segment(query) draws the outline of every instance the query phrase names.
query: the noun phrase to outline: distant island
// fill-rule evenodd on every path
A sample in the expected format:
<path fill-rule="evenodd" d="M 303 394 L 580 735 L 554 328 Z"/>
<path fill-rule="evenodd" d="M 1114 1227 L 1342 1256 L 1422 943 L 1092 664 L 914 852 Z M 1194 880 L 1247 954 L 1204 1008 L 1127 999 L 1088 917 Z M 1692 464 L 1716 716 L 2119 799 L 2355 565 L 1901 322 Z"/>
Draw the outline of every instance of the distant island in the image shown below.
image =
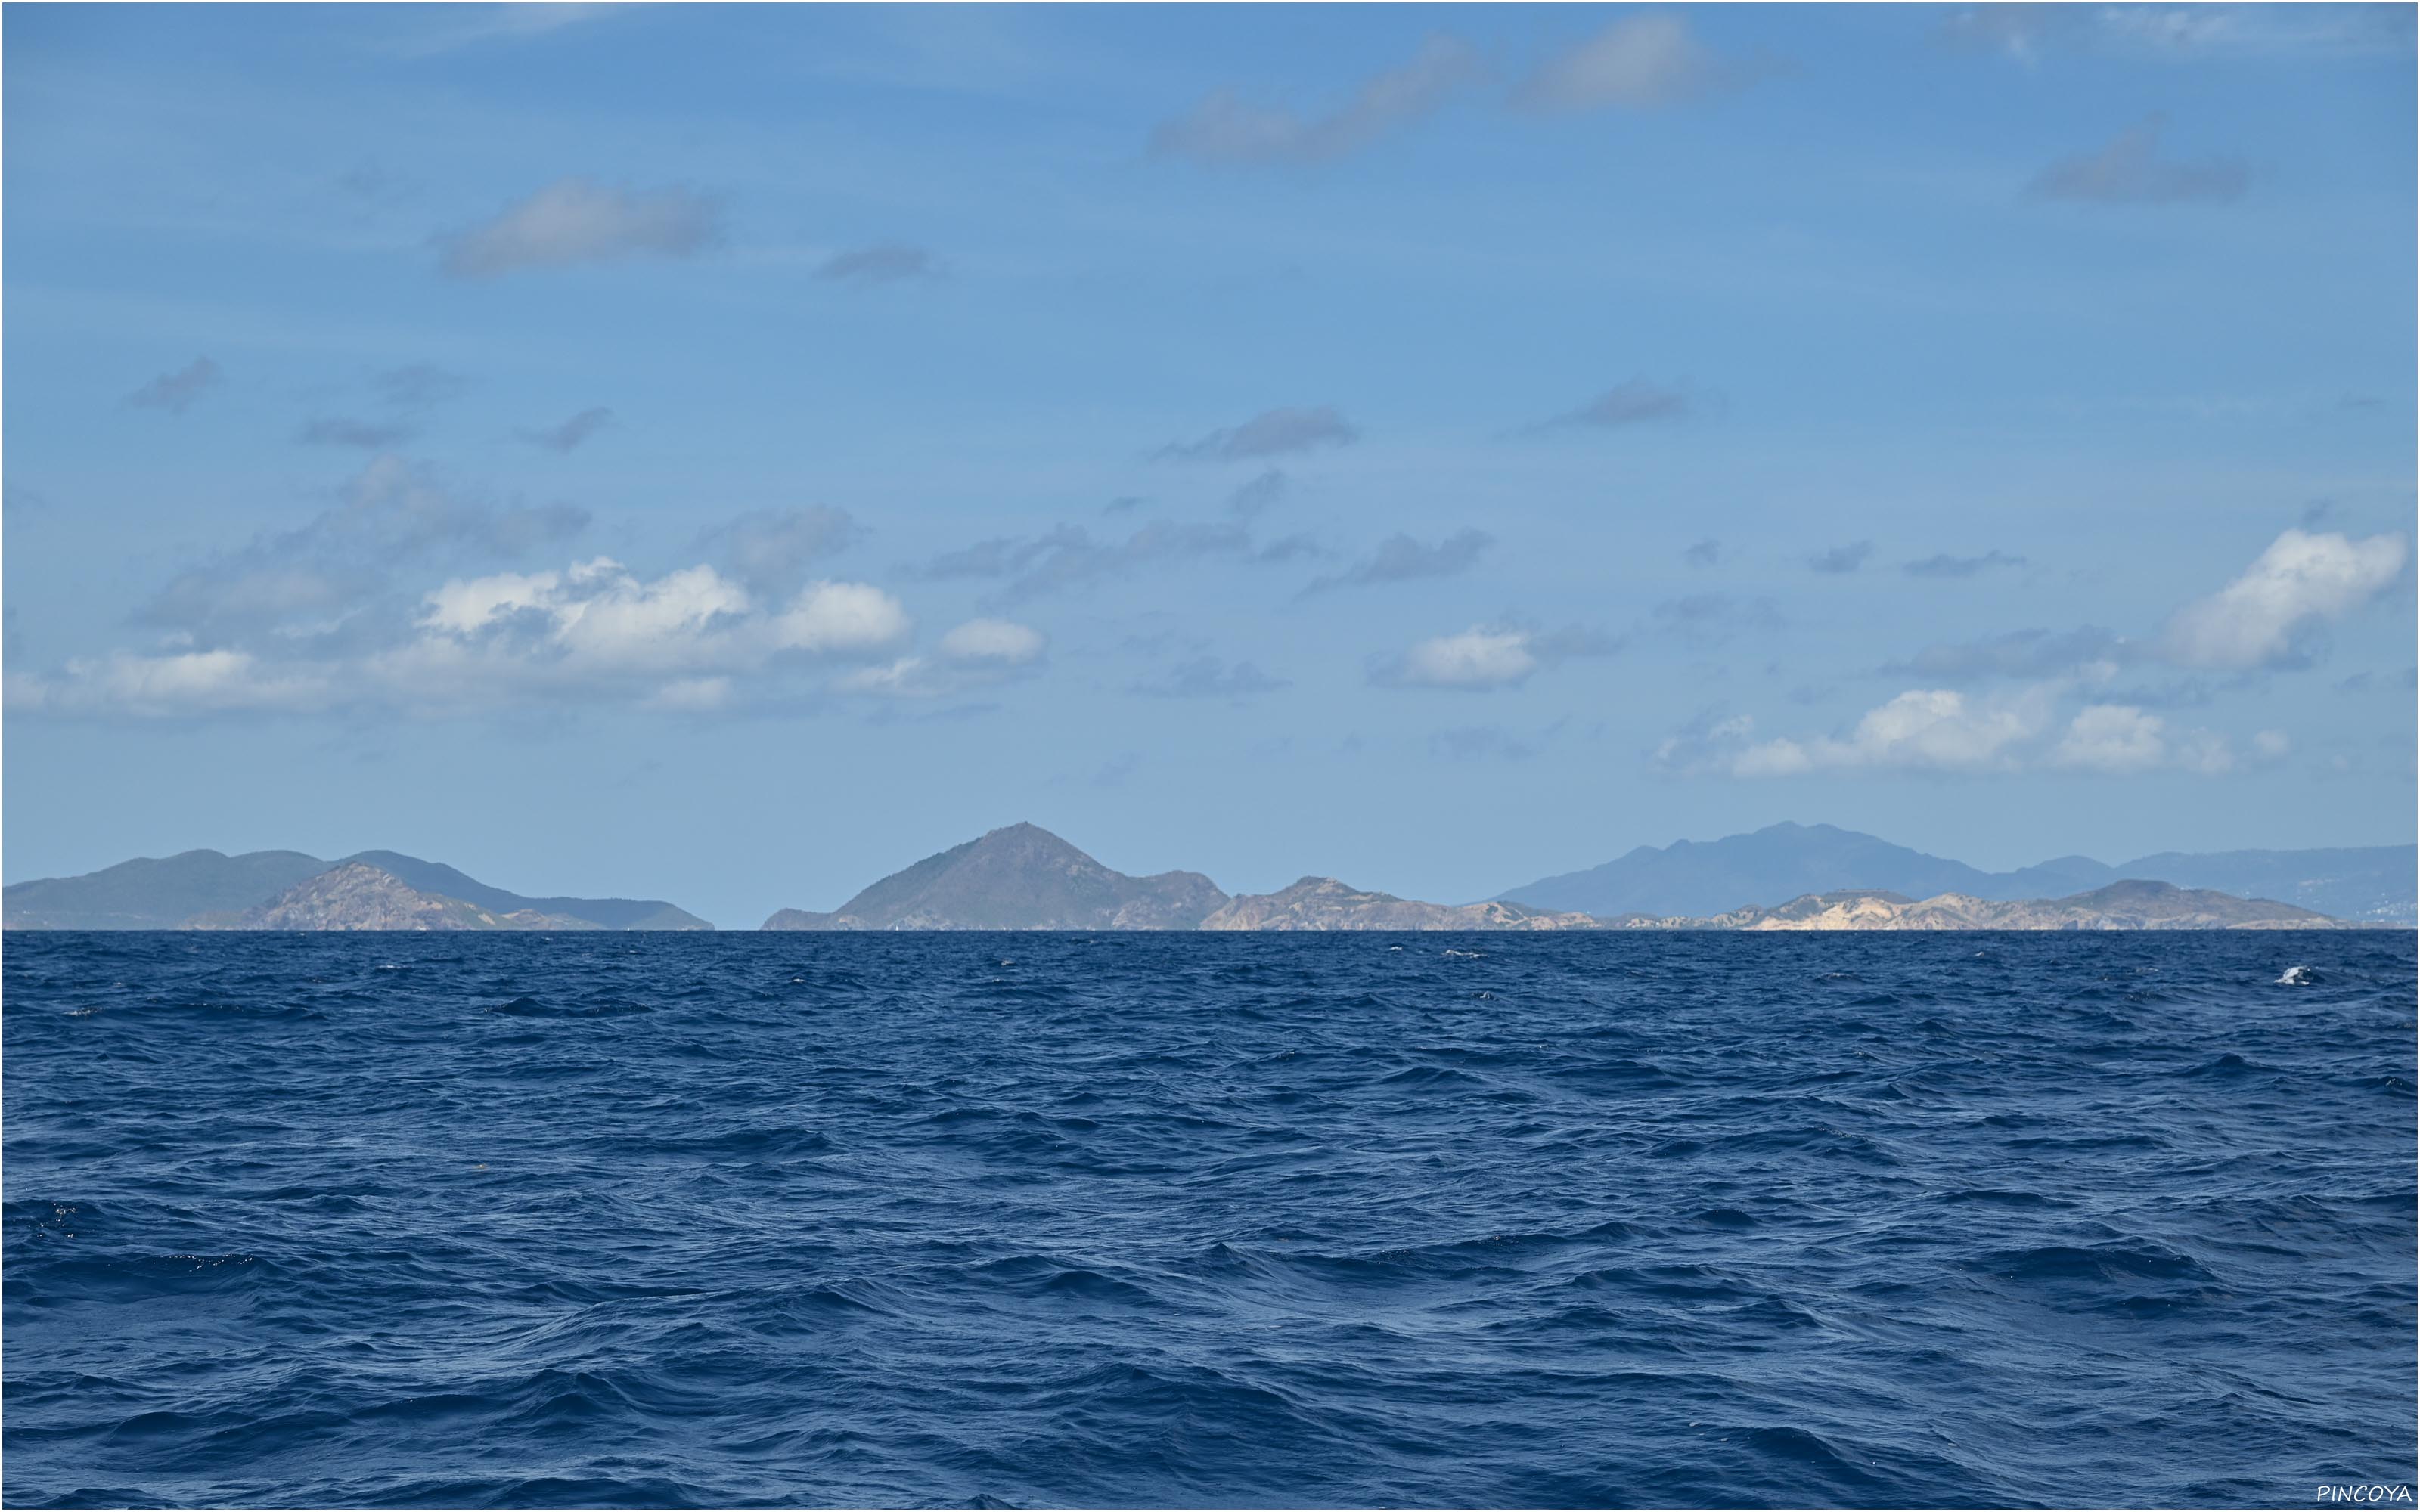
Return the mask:
<path fill-rule="evenodd" d="M 1020 822 L 926 857 L 866 887 L 829 913 L 783 907 L 761 925 L 770 931 L 1543 931 L 1547 930 L 1856 931 L 2330 928 L 2412 924 L 2414 846 L 2148 856 L 2120 869 L 2075 856 L 2011 872 L 1991 873 L 1830 825 L 1780 825 L 1711 842 L 1637 848 L 1615 861 L 1462 904 L 1415 901 L 1312 875 L 1273 893 L 1231 895 L 1196 871 L 1132 876 L 1114 871 L 1047 829 Z M 390 851 L 365 851 L 334 862 L 287 850 L 230 855 L 205 850 L 122 863 L 84 876 L 26 881 L 5 888 L 8 930 L 506 931 L 712 930 L 706 919 L 661 900 L 526 896 L 479 882 L 452 867 Z"/>
<path fill-rule="evenodd" d="M 332 929 L 365 930 L 489 929 L 711 930 L 709 922 L 661 900 L 524 896 L 486 885 L 448 866 L 388 851 L 367 851 L 332 862 L 289 850 L 231 855 L 198 849 L 167 857 L 133 859 L 84 876 L 37 880 L 7 886 L 0 924 L 10 930 Z M 458 907 L 427 907 L 414 899 Z"/>
<path fill-rule="evenodd" d="M 1229 896 L 1197 872 L 1170 872 L 1138 879 L 1114 872 L 1060 838 L 1031 824 L 1017 824 L 931 856 L 876 883 L 830 914 L 783 909 L 766 920 L 765 930 L 910 930 L 1140 929 L 1225 931 L 1507 931 L 1644 929 L 1765 932 L 1786 930 L 2104 930 L 2349 927 L 2347 922 L 2298 905 L 2148 879 L 2126 879 L 2067 898 L 1998 901 L 1947 892 L 1919 901 L 1885 889 L 1805 894 L 1772 906 L 1747 904 L 1703 915 L 1627 913 L 1609 917 L 1501 899 L 1461 906 L 1419 902 L 1352 887 L 1332 877 L 1306 877 L 1275 894 Z"/>

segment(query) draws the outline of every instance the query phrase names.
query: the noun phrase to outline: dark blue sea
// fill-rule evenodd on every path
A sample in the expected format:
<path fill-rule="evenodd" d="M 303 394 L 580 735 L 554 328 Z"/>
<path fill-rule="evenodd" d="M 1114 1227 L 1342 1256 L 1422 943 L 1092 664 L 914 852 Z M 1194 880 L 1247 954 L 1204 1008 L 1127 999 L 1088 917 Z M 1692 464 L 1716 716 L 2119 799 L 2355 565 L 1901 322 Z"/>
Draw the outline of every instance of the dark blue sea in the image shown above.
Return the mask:
<path fill-rule="evenodd" d="M 5 1498 L 10 1504 L 1949 1505 L 2313 1504 L 2318 1486 L 2415 1480 L 2414 941 L 2411 933 L 2218 934 L 8 935 L 5 948 Z"/>

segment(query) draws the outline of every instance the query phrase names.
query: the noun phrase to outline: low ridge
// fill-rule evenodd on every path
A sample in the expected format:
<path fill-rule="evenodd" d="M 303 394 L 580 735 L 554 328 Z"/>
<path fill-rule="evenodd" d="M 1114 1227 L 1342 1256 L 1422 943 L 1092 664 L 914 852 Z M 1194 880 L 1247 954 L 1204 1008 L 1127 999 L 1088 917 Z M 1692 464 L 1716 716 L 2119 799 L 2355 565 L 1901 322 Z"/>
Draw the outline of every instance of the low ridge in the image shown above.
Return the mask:
<path fill-rule="evenodd" d="M 1217 931 L 1484 930 L 1546 930 L 1599 927 L 1596 919 L 1581 913 L 1549 913 L 1498 901 L 1465 905 L 1448 905 L 1408 901 L 1386 893 L 1357 890 L 1331 877 L 1306 877 L 1274 894 L 1234 897 L 1201 923 L 1201 929 Z"/>

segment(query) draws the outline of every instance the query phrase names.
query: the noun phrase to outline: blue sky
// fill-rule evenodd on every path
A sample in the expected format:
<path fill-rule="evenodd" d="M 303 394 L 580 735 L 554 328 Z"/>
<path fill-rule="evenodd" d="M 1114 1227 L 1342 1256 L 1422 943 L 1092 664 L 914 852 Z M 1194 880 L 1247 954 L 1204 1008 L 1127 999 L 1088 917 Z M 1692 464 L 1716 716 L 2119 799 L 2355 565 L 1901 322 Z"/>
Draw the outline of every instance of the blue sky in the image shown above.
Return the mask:
<path fill-rule="evenodd" d="M 12 881 L 191 848 L 404 849 L 524 891 L 665 895 L 728 926 L 838 903 L 865 881 L 992 826 L 1031 818 L 1128 872 L 1194 868 L 1240 891 L 1314 873 L 1455 902 L 1671 840 L 1825 820 L 1993 867 L 2064 854 L 2401 842 L 2414 833 L 2413 35 L 2410 8 L 416 8 L 9 7 L 6 24 L 6 871 Z"/>

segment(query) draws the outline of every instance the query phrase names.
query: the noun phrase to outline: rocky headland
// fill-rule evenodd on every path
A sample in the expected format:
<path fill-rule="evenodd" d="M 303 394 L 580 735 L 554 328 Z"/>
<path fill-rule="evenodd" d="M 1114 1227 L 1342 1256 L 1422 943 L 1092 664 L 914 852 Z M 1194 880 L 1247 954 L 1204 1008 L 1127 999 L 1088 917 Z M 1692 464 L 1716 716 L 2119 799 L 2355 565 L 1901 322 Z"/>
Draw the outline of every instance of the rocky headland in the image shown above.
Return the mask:
<path fill-rule="evenodd" d="M 1433 931 L 1590 929 L 1600 927 L 1597 919 L 1580 913 L 1553 913 L 1498 901 L 1464 905 L 1438 904 L 1406 900 L 1386 893 L 1356 889 L 1332 877 L 1307 877 L 1276 893 L 1233 897 L 1198 925 L 1209 931 L 1329 931 L 1351 930 Z"/>
<path fill-rule="evenodd" d="M 188 921 L 183 928 L 205 930 L 298 931 L 590 931 L 603 927 L 582 919 L 523 909 L 499 914 L 464 901 L 420 891 L 386 871 L 354 861 L 305 880 L 261 905 L 235 915 L 204 915 Z"/>

